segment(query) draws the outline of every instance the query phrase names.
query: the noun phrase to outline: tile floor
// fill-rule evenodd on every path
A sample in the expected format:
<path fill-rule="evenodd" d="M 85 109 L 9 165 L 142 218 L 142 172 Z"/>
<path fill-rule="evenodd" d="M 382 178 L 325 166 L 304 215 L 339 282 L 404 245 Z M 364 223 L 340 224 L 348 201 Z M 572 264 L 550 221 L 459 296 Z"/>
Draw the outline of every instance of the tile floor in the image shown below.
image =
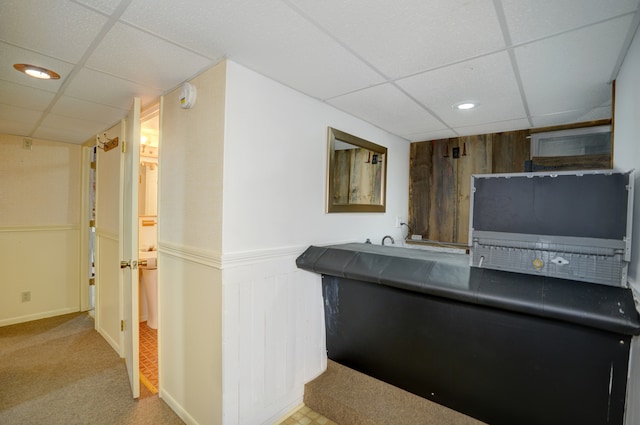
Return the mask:
<path fill-rule="evenodd" d="M 290 416 L 277 424 L 278 425 L 337 425 L 336 423 L 305 406 L 299 409 Z"/>
<path fill-rule="evenodd" d="M 152 329 L 148 327 L 146 321 L 139 324 L 140 343 L 139 356 L 141 381 L 154 395 L 158 390 L 158 359 L 157 336 L 157 329 Z"/>

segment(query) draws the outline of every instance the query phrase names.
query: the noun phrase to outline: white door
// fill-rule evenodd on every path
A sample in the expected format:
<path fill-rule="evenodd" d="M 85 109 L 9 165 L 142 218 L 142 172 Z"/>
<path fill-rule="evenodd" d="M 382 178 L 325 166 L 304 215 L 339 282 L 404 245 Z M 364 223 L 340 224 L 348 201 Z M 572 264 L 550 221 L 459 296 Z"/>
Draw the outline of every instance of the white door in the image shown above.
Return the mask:
<path fill-rule="evenodd" d="M 122 273 L 119 266 L 122 255 L 122 242 L 121 238 L 122 228 L 122 155 L 121 146 L 106 149 L 104 142 L 112 142 L 118 139 L 121 145 L 124 134 L 124 119 L 121 122 L 98 136 L 97 166 L 96 173 L 96 227 L 95 240 L 96 286 L 95 325 L 97 330 L 121 357 L 123 354 L 123 342 L 122 321 L 123 317 L 122 302 Z"/>
<path fill-rule="evenodd" d="M 123 314 L 124 318 L 123 342 L 126 365 L 134 399 L 138 398 L 140 393 L 139 358 L 139 330 L 138 307 L 139 292 L 138 257 L 138 177 L 140 150 L 140 98 L 134 98 L 133 104 L 125 123 L 125 149 L 123 154 L 122 191 L 122 224 L 121 228 L 122 254 L 121 261 L 129 265 L 122 267 L 123 277 Z"/>

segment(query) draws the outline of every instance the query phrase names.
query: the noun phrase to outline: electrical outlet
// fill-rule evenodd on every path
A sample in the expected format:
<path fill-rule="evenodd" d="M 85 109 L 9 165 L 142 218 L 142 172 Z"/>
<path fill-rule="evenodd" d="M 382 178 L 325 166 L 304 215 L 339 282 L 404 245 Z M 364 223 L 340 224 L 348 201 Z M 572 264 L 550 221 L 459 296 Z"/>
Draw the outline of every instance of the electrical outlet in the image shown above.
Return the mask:
<path fill-rule="evenodd" d="M 32 150 L 32 139 L 26 138 L 24 138 L 23 141 L 23 149 L 28 150 Z"/>
<path fill-rule="evenodd" d="M 25 291 L 21 293 L 22 298 L 22 302 L 27 302 L 31 301 L 31 292 L 29 291 Z"/>
<path fill-rule="evenodd" d="M 400 228 L 401 226 L 405 221 L 401 216 L 397 216 L 396 218 L 396 222 L 395 226 L 396 228 Z"/>

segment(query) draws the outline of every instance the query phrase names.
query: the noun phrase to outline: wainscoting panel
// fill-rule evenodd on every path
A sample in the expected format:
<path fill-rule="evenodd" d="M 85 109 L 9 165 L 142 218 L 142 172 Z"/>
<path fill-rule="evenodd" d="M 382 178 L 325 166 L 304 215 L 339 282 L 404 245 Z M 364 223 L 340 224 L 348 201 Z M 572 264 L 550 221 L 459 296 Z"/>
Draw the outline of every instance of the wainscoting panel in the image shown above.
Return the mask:
<path fill-rule="evenodd" d="M 120 356 L 123 356 L 122 338 L 120 326 L 120 321 L 123 316 L 120 307 L 122 298 L 121 277 L 119 266 L 120 261 L 118 236 L 104 231 L 98 228 L 96 232 L 95 248 L 96 264 L 96 329 Z"/>
<path fill-rule="evenodd" d="M 326 360 L 321 283 L 319 276 L 296 268 L 295 259 L 305 248 L 248 253 L 223 258 L 224 304 L 223 323 L 224 425 L 239 424 L 246 425 L 271 424 L 302 402 L 305 383 L 319 375 L 326 369 Z"/>
<path fill-rule="evenodd" d="M 80 306 L 79 293 L 79 228 L 73 225 L 61 225 L 59 226 L 20 226 L 0 228 L 0 268 L 2 275 L 0 289 L 0 326 L 24 322 L 79 311 Z M 23 294 L 29 299 L 23 301 Z"/>
<path fill-rule="evenodd" d="M 188 425 L 218 425 L 222 424 L 222 384 L 223 380 L 222 363 L 222 293 L 221 270 L 213 265 L 219 263 L 219 256 L 214 253 L 161 242 L 158 254 L 158 301 L 159 315 L 158 328 L 159 380 L 159 394 Z"/>

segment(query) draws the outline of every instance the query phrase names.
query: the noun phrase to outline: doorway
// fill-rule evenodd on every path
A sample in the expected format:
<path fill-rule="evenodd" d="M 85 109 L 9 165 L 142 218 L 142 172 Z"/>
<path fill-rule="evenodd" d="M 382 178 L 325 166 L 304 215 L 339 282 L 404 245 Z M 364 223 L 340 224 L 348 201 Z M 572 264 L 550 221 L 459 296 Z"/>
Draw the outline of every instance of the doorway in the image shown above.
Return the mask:
<path fill-rule="evenodd" d="M 158 393 L 159 383 L 158 356 L 157 283 L 158 266 L 157 262 L 158 244 L 157 200 L 158 188 L 159 118 L 159 104 L 155 104 L 141 111 L 141 126 L 138 203 L 138 225 L 140 289 L 139 304 L 139 345 L 140 375 L 141 382 L 153 394 Z"/>

